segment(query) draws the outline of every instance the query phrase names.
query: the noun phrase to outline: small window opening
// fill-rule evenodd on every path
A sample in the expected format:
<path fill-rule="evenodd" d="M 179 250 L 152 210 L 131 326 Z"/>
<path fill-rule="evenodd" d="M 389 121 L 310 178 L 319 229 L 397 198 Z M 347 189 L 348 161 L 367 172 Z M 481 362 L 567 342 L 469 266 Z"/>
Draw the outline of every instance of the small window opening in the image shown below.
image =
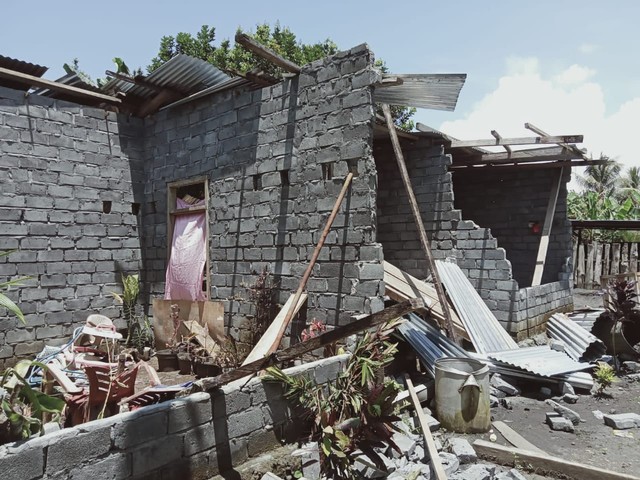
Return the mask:
<path fill-rule="evenodd" d="M 323 179 L 326 180 L 331 180 L 333 177 L 333 164 L 331 163 L 325 163 L 323 164 L 322 165 L 322 169 Z"/>
<path fill-rule="evenodd" d="M 103 207 L 102 209 L 103 213 L 107 214 L 111 212 L 112 206 L 112 201 L 103 201 Z"/>
<path fill-rule="evenodd" d="M 348 162 L 348 166 L 349 172 L 356 176 L 358 175 L 358 159 L 350 159 L 346 162 Z"/>
<path fill-rule="evenodd" d="M 176 197 L 191 205 L 193 205 L 198 202 L 205 199 L 205 194 L 204 183 L 197 183 L 184 186 L 176 189 Z"/>
<path fill-rule="evenodd" d="M 289 176 L 289 171 L 287 170 L 282 170 L 280 171 L 281 185 L 284 186 L 288 186 L 290 185 Z"/>
<path fill-rule="evenodd" d="M 132 214 L 136 216 L 139 214 L 140 208 L 140 203 L 134 202 L 133 204 L 132 202 L 131 208 Z"/>
<path fill-rule="evenodd" d="M 262 175 L 258 174 L 257 175 L 253 175 L 253 188 L 254 190 L 258 190 L 262 189 Z"/>

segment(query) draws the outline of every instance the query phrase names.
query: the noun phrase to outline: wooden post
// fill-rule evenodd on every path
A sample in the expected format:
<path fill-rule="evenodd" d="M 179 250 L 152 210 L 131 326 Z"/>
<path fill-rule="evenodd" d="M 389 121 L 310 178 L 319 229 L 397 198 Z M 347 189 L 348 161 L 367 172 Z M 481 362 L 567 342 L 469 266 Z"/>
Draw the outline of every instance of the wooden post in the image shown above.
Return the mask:
<path fill-rule="evenodd" d="M 393 122 L 389 105 L 382 103 L 382 108 L 390 135 L 394 151 L 404 185 L 409 201 L 420 239 L 421 244 L 427 260 L 428 266 L 432 276 L 435 289 L 444 314 L 447 336 L 455 341 L 456 337 L 448 304 L 432 254 L 429 240 L 427 236 L 415 195 L 410 180 L 396 131 L 396 128 Z"/>
<path fill-rule="evenodd" d="M 405 373 L 405 381 L 421 427 L 425 439 L 426 453 L 428 453 L 430 461 L 434 471 L 437 480 L 447 480 L 446 473 L 441 463 L 439 454 L 436 446 L 427 420 L 409 375 Z"/>
<path fill-rule="evenodd" d="M 193 387 L 184 390 L 187 395 L 193 391 L 205 391 L 213 389 L 239 379 L 247 377 L 273 365 L 295 359 L 306 353 L 336 342 L 349 336 L 398 318 L 418 309 L 426 307 L 424 301 L 418 298 L 414 298 L 387 308 L 379 312 L 368 315 L 345 326 L 337 328 L 283 350 L 277 354 L 273 354 L 240 367 L 230 372 L 211 378 L 205 378 L 194 382 Z"/>
<path fill-rule="evenodd" d="M 550 234 L 554 216 L 559 191 L 562 183 L 564 168 L 559 169 L 557 181 L 553 184 L 550 195 L 539 245 L 533 277 L 531 286 L 537 286 L 541 284 L 548 247 Z"/>
<path fill-rule="evenodd" d="M 268 350 L 267 355 L 276 351 L 287 327 L 292 319 L 299 300 L 305 288 L 314 266 L 337 214 L 341 204 L 351 183 L 353 177 L 353 173 L 349 173 L 346 178 L 320 238 L 316 246 L 309 264 L 301 280 L 291 305 L 276 335 L 272 344 Z"/>

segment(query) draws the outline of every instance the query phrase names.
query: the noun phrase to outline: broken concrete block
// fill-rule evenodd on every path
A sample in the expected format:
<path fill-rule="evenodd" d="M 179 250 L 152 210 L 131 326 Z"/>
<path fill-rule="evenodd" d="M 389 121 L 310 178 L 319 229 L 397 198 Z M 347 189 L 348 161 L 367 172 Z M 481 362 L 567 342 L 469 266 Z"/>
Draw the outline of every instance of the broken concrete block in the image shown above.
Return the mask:
<path fill-rule="evenodd" d="M 460 471 L 453 475 L 448 478 L 451 480 L 490 480 L 493 478 L 496 467 L 492 465 L 482 464 L 475 464 L 465 469 Z"/>
<path fill-rule="evenodd" d="M 553 431 L 559 431 L 574 432 L 574 426 L 572 422 L 558 413 L 556 412 L 546 412 L 546 422 L 550 427 Z"/>
<path fill-rule="evenodd" d="M 563 397 L 562 398 L 564 402 L 570 404 L 574 404 L 578 402 L 579 396 L 575 394 L 565 393 Z"/>
<path fill-rule="evenodd" d="M 566 346 L 564 342 L 560 340 L 552 339 L 551 339 L 548 344 L 551 349 L 557 351 L 564 352 Z"/>
<path fill-rule="evenodd" d="M 266 472 L 261 478 L 261 480 L 282 480 L 281 477 L 278 476 L 270 472 Z"/>
<path fill-rule="evenodd" d="M 393 442 L 398 446 L 403 455 L 400 455 L 397 451 L 393 450 L 392 457 L 397 458 L 404 455 L 407 459 L 412 455 L 417 445 L 417 441 L 412 437 L 402 433 L 396 431 L 392 438 Z"/>
<path fill-rule="evenodd" d="M 495 480 L 527 480 L 525 476 L 521 474 L 518 470 L 514 469 L 511 469 L 511 470 L 507 472 L 503 472 L 499 473 L 495 476 Z"/>
<path fill-rule="evenodd" d="M 311 480 L 321 478 L 319 447 L 317 442 L 311 442 L 302 446 L 301 449 L 305 451 L 306 455 L 302 456 L 302 472 L 304 477 Z"/>
<path fill-rule="evenodd" d="M 458 459 L 461 464 L 475 463 L 477 460 L 477 456 L 475 451 L 470 443 L 466 439 L 453 437 L 449 439 L 449 448 L 450 452 L 454 454 Z"/>
<path fill-rule="evenodd" d="M 546 400 L 546 402 L 554 408 L 554 411 L 558 413 L 563 417 L 571 421 L 574 425 L 578 425 L 582 420 L 579 414 L 576 412 L 551 400 Z"/>
<path fill-rule="evenodd" d="M 503 398 L 501 399 L 500 400 L 500 404 L 505 408 L 509 410 L 513 410 L 513 406 L 511 400 L 507 398 Z"/>
<path fill-rule="evenodd" d="M 640 415 L 635 413 L 625 413 L 621 414 L 606 414 L 603 416 L 605 425 L 609 426 L 616 429 L 621 430 L 632 428 L 636 428 L 640 427 Z"/>
<path fill-rule="evenodd" d="M 519 389 L 510 384 L 503 380 L 499 374 L 495 374 L 491 377 L 490 384 L 494 388 L 507 394 L 512 396 L 519 395 L 520 393 Z"/>
<path fill-rule="evenodd" d="M 492 395 L 491 394 L 489 398 L 490 402 L 490 408 L 493 408 L 499 406 L 499 399 L 496 397 Z"/>
<path fill-rule="evenodd" d="M 552 396 L 552 392 L 550 388 L 546 387 L 541 387 L 540 389 L 540 393 L 542 396 L 547 398 Z"/>
<path fill-rule="evenodd" d="M 624 361 L 622 365 L 624 369 L 631 372 L 636 373 L 640 372 L 640 363 L 632 361 Z"/>
<path fill-rule="evenodd" d="M 446 452 L 441 452 L 439 453 L 442 465 L 448 478 L 449 477 L 458 470 L 460 463 L 456 455 Z"/>
<path fill-rule="evenodd" d="M 409 460 L 413 462 L 418 462 L 422 461 L 425 457 L 425 452 L 422 446 L 418 445 L 415 448 L 414 452 L 409 456 Z"/>
<path fill-rule="evenodd" d="M 563 395 L 568 394 L 575 395 L 575 391 L 573 387 L 570 383 L 566 382 L 561 382 L 560 386 L 560 390 Z"/>
<path fill-rule="evenodd" d="M 592 411 L 592 412 L 595 418 L 599 420 L 603 420 L 604 415 L 603 412 L 599 411 L 599 410 Z"/>
<path fill-rule="evenodd" d="M 490 386 L 490 396 L 493 396 L 497 398 L 504 398 L 508 395 L 504 392 L 499 390 L 494 387 Z"/>
<path fill-rule="evenodd" d="M 360 455 L 355 459 L 354 464 L 355 470 L 360 473 L 363 478 L 369 478 L 373 479 L 378 478 L 386 478 L 389 474 L 377 468 L 371 460 L 365 455 Z"/>

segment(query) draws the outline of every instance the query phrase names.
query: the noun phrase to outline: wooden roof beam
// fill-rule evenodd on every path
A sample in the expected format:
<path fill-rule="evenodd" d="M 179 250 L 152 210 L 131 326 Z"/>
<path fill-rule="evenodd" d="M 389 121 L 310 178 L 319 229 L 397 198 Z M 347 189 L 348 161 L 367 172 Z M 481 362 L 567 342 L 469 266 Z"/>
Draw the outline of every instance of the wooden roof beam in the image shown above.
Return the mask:
<path fill-rule="evenodd" d="M 462 172 L 467 171 L 483 171 L 498 170 L 503 171 L 549 169 L 549 168 L 576 167 L 580 167 L 592 165 L 598 165 L 607 163 L 607 160 L 564 160 L 562 161 L 558 161 L 535 163 L 501 164 L 492 164 L 480 163 L 464 165 L 453 165 L 449 167 L 450 171 Z"/>
<path fill-rule="evenodd" d="M 512 163 L 516 162 L 549 161 L 579 159 L 583 159 L 582 154 L 579 155 L 563 147 L 557 146 L 551 147 L 512 151 L 511 155 L 506 152 L 488 153 L 484 153 L 465 157 L 461 156 L 457 158 L 454 156 L 454 163 L 471 163 Z"/>
<path fill-rule="evenodd" d="M 115 72 L 106 69 L 105 74 L 108 76 L 120 80 L 147 88 L 154 91 L 159 92 L 166 89 L 165 87 L 161 87 L 153 84 L 149 82 L 145 78 L 141 76 L 137 76 L 133 77 Z"/>
<path fill-rule="evenodd" d="M 571 150 L 575 153 L 579 155 L 583 159 L 587 159 L 583 151 L 574 145 L 571 145 L 571 143 L 581 143 L 582 141 L 581 139 L 580 142 L 556 142 L 561 146 Z M 544 131 L 532 124 L 527 122 L 524 125 L 525 128 L 543 136 L 549 137 L 549 135 Z"/>
<path fill-rule="evenodd" d="M 549 144 L 560 144 L 563 146 L 570 143 L 580 143 L 584 140 L 582 135 L 544 136 L 508 138 L 502 138 L 494 129 L 490 132 L 495 139 L 475 140 L 457 140 L 451 141 L 450 148 L 484 147 L 491 146 L 501 146 L 526 145 Z M 570 148 L 568 145 L 564 148 Z"/>
<path fill-rule="evenodd" d="M 499 143 L 504 140 L 502 138 L 496 130 L 491 130 L 491 134 L 496 140 Z M 503 143 L 501 144 L 509 156 L 510 156 L 512 152 L 511 147 Z"/>
<path fill-rule="evenodd" d="M 294 63 L 286 59 L 267 47 L 261 44 L 246 34 L 238 32 L 235 37 L 235 41 L 251 52 L 263 58 L 280 67 L 286 71 L 297 74 L 301 72 L 301 67 Z"/>
<path fill-rule="evenodd" d="M 95 100 L 99 100 L 111 104 L 118 105 L 122 103 L 121 99 L 111 96 L 56 82 L 44 79 L 31 75 L 15 71 L 0 67 L 0 78 L 8 79 L 24 85 L 45 88 L 77 97 L 89 98 Z"/>

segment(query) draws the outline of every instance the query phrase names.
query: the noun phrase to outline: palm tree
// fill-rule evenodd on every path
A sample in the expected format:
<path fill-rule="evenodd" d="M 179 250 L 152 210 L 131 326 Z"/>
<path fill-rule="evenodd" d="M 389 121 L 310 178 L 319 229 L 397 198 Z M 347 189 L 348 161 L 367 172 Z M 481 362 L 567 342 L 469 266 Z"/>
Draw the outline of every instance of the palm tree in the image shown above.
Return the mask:
<path fill-rule="evenodd" d="M 584 175 L 578 175 L 577 180 L 578 184 L 587 191 L 595 191 L 600 197 L 613 196 L 617 191 L 620 178 L 620 173 L 622 168 L 621 164 L 601 153 L 599 160 L 606 160 L 607 163 L 595 165 L 590 165 L 586 167 Z"/>
<path fill-rule="evenodd" d="M 636 191 L 640 189 L 640 167 L 630 167 L 627 172 L 626 176 L 622 177 L 620 183 L 620 187 L 624 190 L 631 189 Z"/>

